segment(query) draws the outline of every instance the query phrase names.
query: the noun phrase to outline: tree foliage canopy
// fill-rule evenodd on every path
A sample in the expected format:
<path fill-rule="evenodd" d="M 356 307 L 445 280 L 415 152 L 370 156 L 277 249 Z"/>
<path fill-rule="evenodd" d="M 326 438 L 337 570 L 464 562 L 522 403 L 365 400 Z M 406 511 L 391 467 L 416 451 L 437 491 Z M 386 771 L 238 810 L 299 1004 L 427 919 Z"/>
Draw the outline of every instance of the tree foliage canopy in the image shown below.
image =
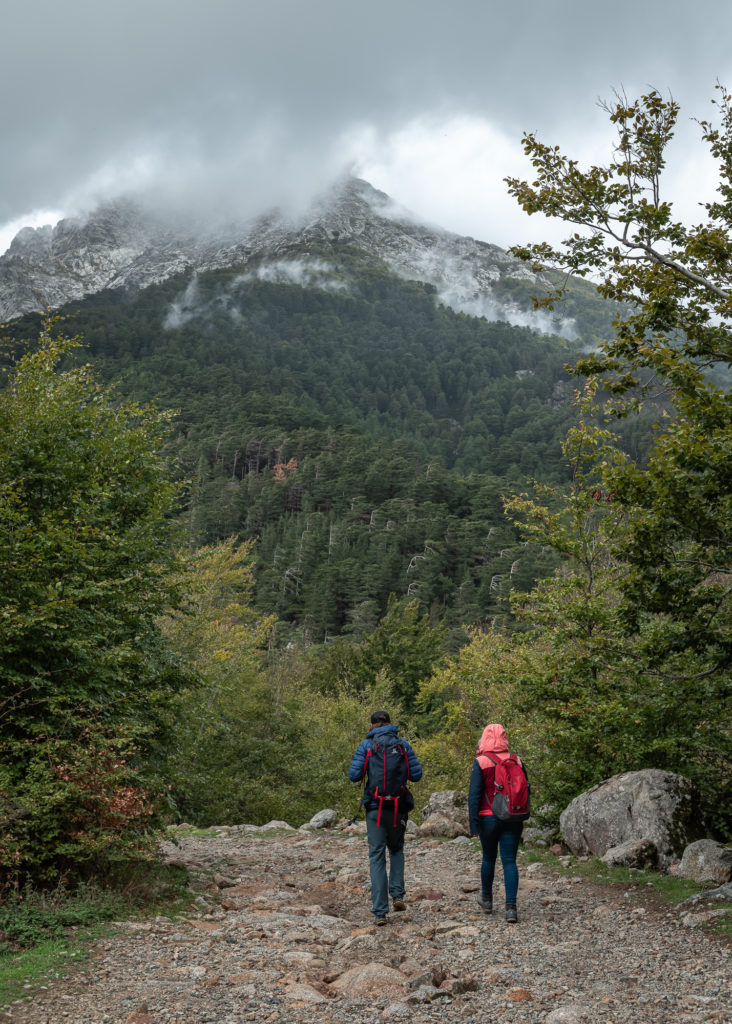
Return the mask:
<path fill-rule="evenodd" d="M 719 166 L 718 198 L 702 203 L 707 219 L 689 227 L 675 219 L 672 203 L 664 197 L 662 176 L 680 107 L 654 91 L 631 103 L 622 95 L 607 110 L 616 131 L 615 158 L 606 166 L 581 170 L 578 163 L 527 134 L 523 144 L 538 174 L 533 184 L 508 178 L 509 190 L 526 210 L 560 218 L 579 227 L 558 249 L 545 244 L 515 250 L 522 257 L 574 274 L 600 276 L 599 292 L 625 305 L 615 322 L 615 336 L 604 342 L 599 352 L 579 362 L 577 371 L 596 375 L 620 400 L 613 411 L 625 416 L 643 397 L 666 389 L 673 404 L 674 415 L 659 425 L 647 464 L 608 468 L 604 476 L 615 501 L 635 510 L 616 549 L 631 568 L 623 587 L 624 613 L 630 629 L 639 629 L 648 613 L 666 617 L 668 628 L 653 633 L 656 660 L 692 649 L 705 661 L 702 671 L 718 671 L 731 664 L 730 597 L 732 590 L 732 400 L 728 386 L 732 364 L 732 111 L 730 96 L 719 86 L 718 123 L 699 121 L 702 137 Z"/>
<path fill-rule="evenodd" d="M 37 349 L 21 357 L 0 397 L 0 718 L 0 819 L 6 831 L 0 849 L 0 868 L 62 856 L 81 859 L 97 855 L 100 829 L 110 840 L 133 818 L 143 817 L 144 798 L 130 789 L 128 769 L 161 738 L 162 711 L 184 677 L 182 665 L 163 637 L 157 621 L 164 609 L 178 604 L 180 575 L 170 540 L 176 487 L 168 480 L 162 450 L 167 419 L 152 409 L 121 402 L 96 382 L 88 366 L 60 373 L 58 362 L 77 342 L 53 335 L 47 324 Z"/>

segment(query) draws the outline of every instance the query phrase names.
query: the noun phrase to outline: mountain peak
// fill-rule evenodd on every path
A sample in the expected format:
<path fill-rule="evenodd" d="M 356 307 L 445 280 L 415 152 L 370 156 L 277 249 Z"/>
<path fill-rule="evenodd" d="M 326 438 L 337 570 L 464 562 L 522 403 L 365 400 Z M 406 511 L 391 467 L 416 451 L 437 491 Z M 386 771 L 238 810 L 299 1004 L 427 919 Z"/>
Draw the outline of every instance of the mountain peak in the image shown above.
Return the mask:
<path fill-rule="evenodd" d="M 387 264 L 398 276 L 433 284 L 441 301 L 462 312 L 541 328 L 525 300 L 520 306 L 509 295 L 515 288 L 504 287 L 507 281 L 534 281 L 529 269 L 496 246 L 424 224 L 367 181 L 345 174 L 314 202 L 305 215 L 293 220 L 274 210 L 249 223 L 199 231 L 166 222 L 126 197 L 103 204 L 87 216 L 61 220 L 54 228 L 22 229 L 0 261 L 0 319 L 8 320 L 28 312 L 54 309 L 106 288 L 147 287 L 178 274 L 293 258 L 306 258 L 310 249 L 347 245 Z M 558 330 L 547 318 L 547 329 Z"/>

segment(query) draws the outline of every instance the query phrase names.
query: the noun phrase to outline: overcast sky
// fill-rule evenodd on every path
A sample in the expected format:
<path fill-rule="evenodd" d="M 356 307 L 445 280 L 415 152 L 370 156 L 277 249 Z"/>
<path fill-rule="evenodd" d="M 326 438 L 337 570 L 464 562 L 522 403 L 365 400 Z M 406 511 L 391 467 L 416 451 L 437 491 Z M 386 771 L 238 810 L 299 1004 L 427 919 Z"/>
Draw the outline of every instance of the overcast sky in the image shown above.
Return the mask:
<path fill-rule="evenodd" d="M 532 238 L 559 237 L 544 219 L 526 217 L 508 196 L 502 179 L 508 174 L 531 176 L 519 142 L 524 131 L 531 131 L 587 160 L 604 161 L 610 153 L 610 129 L 596 102 L 621 87 L 632 97 L 654 86 L 682 103 L 679 137 L 670 174 L 674 193 L 688 216 L 713 182 L 692 117 L 709 117 L 716 78 L 732 89 L 732 4 L 727 0 L 619 0 L 602 4 L 587 0 L 367 0 L 4 0 L 0 46 L 1 131 L 0 252 L 20 225 L 48 222 L 117 194 L 146 194 L 215 213 L 255 214 L 276 203 L 302 203 L 347 166 L 424 219 L 503 246 Z"/>

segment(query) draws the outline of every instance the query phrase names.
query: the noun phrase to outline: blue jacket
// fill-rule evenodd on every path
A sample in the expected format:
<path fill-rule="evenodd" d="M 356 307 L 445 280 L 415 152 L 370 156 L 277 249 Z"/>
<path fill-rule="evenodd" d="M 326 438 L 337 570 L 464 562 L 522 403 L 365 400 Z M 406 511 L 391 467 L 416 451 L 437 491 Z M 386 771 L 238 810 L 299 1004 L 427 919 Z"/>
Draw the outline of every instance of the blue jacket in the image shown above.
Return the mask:
<path fill-rule="evenodd" d="M 470 833 L 474 836 L 480 834 L 479 813 L 481 803 L 484 791 L 484 776 L 480 765 L 476 758 L 473 762 L 470 779 L 468 797 L 468 807 L 470 827 Z"/>
<path fill-rule="evenodd" d="M 398 728 L 396 724 L 391 723 L 386 725 L 373 728 L 368 733 L 366 739 L 361 742 L 353 756 L 348 775 L 351 782 L 359 782 L 363 779 L 367 755 L 371 747 L 371 741 L 386 738 L 399 738 L 399 742 L 405 747 L 409 768 L 410 780 L 415 782 L 420 780 L 422 776 L 422 767 L 413 749 L 407 740 L 398 736 Z M 366 796 L 363 803 L 364 808 L 368 811 L 378 806 L 378 802 Z"/>

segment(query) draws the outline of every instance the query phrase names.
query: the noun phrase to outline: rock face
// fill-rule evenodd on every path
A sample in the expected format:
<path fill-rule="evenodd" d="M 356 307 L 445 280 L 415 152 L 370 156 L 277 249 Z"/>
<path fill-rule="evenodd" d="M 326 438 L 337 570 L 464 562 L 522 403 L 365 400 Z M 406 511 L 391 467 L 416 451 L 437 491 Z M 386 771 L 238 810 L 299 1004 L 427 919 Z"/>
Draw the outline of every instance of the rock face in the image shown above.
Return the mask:
<path fill-rule="evenodd" d="M 521 306 L 499 289 L 502 279 L 535 280 L 525 265 L 494 245 L 417 223 L 405 212 L 396 209 L 390 198 L 360 179 L 346 178 L 297 220 L 274 213 L 246 223 L 196 230 L 164 221 L 126 199 L 105 204 L 85 218 L 69 218 L 52 227 L 22 229 L 0 260 L 0 320 L 8 320 L 29 312 L 54 309 L 106 288 L 143 288 L 185 272 L 251 266 L 271 279 L 292 279 L 295 266 L 300 274 L 312 248 L 325 253 L 331 245 L 344 243 L 385 262 L 397 275 L 433 285 L 441 301 L 460 311 L 573 336 L 574 324 L 534 313 L 528 302 Z"/>
<path fill-rule="evenodd" d="M 593 854 L 601 857 L 613 848 L 630 841 L 648 841 L 656 847 L 659 867 L 663 869 L 680 856 L 685 846 L 704 833 L 695 811 L 692 784 L 680 775 L 655 769 L 645 769 L 614 776 L 575 798 L 560 816 L 560 831 L 567 846 L 576 855 Z"/>

